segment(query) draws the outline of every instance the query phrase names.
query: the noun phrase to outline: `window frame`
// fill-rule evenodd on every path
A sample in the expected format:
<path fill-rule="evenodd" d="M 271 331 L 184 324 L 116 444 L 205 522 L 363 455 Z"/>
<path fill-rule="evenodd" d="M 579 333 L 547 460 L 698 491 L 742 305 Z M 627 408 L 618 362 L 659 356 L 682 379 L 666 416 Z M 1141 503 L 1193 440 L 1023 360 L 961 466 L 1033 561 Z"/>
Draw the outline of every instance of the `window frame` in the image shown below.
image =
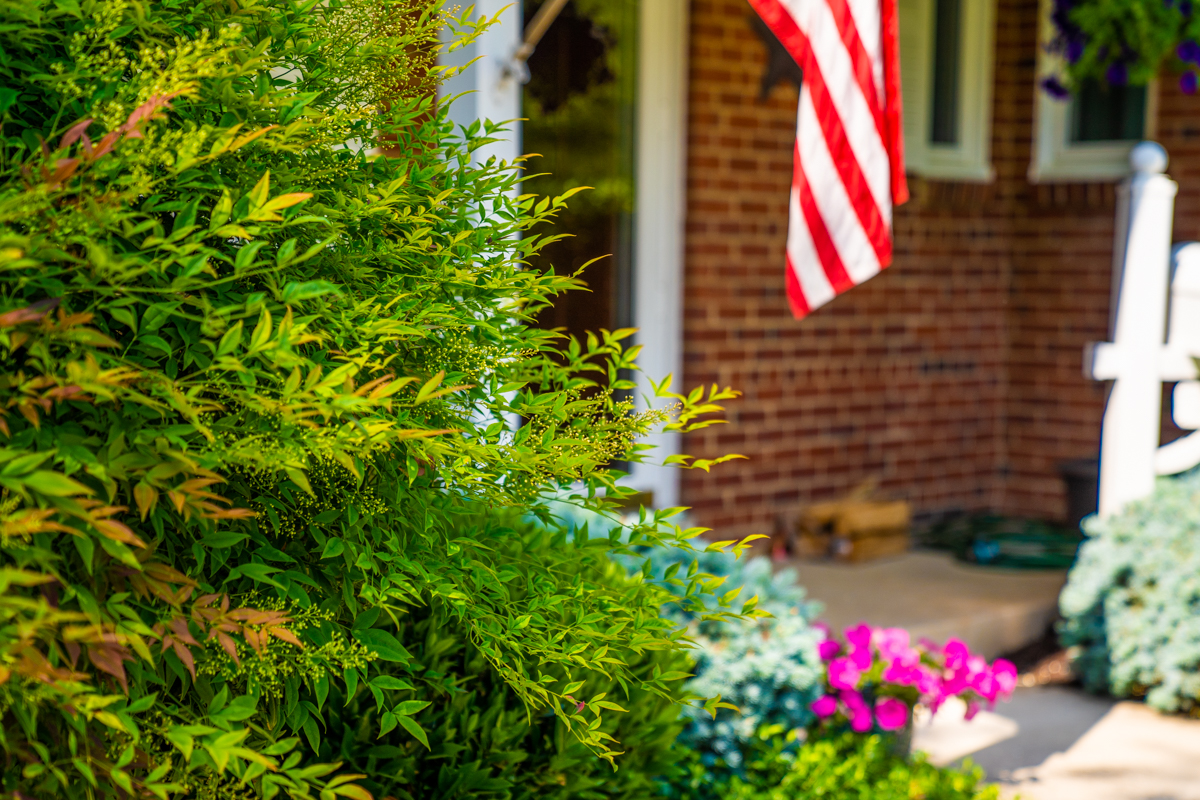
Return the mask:
<path fill-rule="evenodd" d="M 963 0 L 959 60 L 961 71 L 958 86 L 958 143 L 952 144 L 932 143 L 934 32 L 936 0 L 900 0 L 900 37 L 901 75 L 904 107 L 903 116 L 907 171 L 920 177 L 968 182 L 990 182 L 996 177 L 991 158 L 992 110 L 996 0 Z"/>
<path fill-rule="evenodd" d="M 1158 113 L 1158 80 L 1152 80 L 1147 86 L 1142 139 L 1092 142 L 1069 142 L 1074 98 L 1062 101 L 1052 97 L 1039 85 L 1045 77 L 1059 73 L 1064 65 L 1062 57 L 1046 48 L 1055 33 L 1051 16 L 1052 0 L 1041 0 L 1035 94 L 1033 151 L 1028 173 L 1029 183 L 1082 182 L 1110 182 L 1126 178 L 1130 172 L 1129 153 L 1139 141 L 1155 138 Z"/>

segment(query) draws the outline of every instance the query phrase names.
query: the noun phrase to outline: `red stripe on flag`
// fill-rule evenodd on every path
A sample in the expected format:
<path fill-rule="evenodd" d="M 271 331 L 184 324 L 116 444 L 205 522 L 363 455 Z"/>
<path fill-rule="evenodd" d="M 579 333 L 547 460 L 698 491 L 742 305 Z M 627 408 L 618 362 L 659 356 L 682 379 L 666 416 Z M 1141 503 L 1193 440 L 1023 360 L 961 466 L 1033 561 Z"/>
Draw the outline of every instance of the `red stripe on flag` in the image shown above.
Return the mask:
<path fill-rule="evenodd" d="M 865 98 L 874 120 L 881 141 L 887 146 L 888 139 L 886 135 L 885 119 L 880 104 L 880 92 L 883 87 L 876 87 L 871 61 L 852 18 L 847 0 L 826 0 L 853 65 L 856 80 Z"/>
<path fill-rule="evenodd" d="M 787 255 L 786 288 L 788 301 L 794 318 L 799 319 L 807 315 L 811 310 L 798 279 L 795 266 L 790 255 Z"/>
<path fill-rule="evenodd" d="M 814 58 L 805 70 L 805 80 L 829 153 L 850 201 L 866 235 L 872 246 L 881 267 L 885 267 L 891 262 L 891 241 L 890 230 L 883 217 L 862 171 L 862 167 L 850 146 L 843 123 L 839 117 L 821 72 Z"/>
<path fill-rule="evenodd" d="M 750 0 L 755 8 L 802 68 L 827 148 L 851 203 L 882 268 L 890 264 L 892 255 L 891 235 L 846 135 L 844 125 L 837 112 L 807 36 L 778 0 Z M 863 49 L 869 91 L 864 91 L 868 102 L 878 109 L 878 96 L 869 73 L 870 63 Z M 881 141 L 887 145 L 881 131 Z M 843 5 L 846 15 L 849 9 Z"/>
<path fill-rule="evenodd" d="M 839 294 L 855 285 L 849 276 L 822 217 L 817 207 L 800 160 L 797 143 L 794 161 L 794 182 L 798 192 L 800 208 L 822 267 L 835 293 Z"/>
<path fill-rule="evenodd" d="M 897 0 L 881 0 L 881 32 L 886 104 L 885 117 L 887 135 L 884 140 L 891 160 L 891 180 L 893 204 L 898 205 L 907 201 L 909 197 L 904 166 L 904 151 L 902 117 L 902 107 Z"/>

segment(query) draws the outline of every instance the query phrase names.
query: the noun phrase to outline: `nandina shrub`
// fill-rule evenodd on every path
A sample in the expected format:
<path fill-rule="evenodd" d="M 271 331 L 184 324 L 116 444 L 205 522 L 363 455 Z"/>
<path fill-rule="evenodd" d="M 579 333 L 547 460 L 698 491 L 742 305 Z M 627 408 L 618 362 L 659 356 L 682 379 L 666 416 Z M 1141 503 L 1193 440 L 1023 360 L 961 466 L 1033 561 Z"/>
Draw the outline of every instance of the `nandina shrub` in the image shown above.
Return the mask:
<path fill-rule="evenodd" d="M 596 756 L 616 757 L 612 717 L 638 691 L 678 703 L 682 672 L 644 668 L 648 657 L 682 647 L 681 634 L 659 617 L 660 593 L 594 580 L 611 550 L 693 537 L 654 513 L 609 540 L 566 542 L 553 557 L 523 549 L 513 527 L 478 522 L 503 509 L 549 520 L 544 493 L 575 486 L 577 503 L 594 508 L 626 494 L 610 464 L 645 457 L 635 438 L 660 423 L 684 429 L 725 394 L 679 397 L 680 417 L 633 413 L 621 373 L 635 366 L 625 330 L 567 343 L 529 321 L 574 279 L 524 267 L 547 240 L 536 227 L 563 207 L 564 199 L 518 196 L 516 165 L 471 160 L 494 127 L 455 132 L 434 102 L 440 29 L 450 23 L 435 0 L 84 0 L 0 0 L 0 614 L 1 791 L 12 797 L 366 797 L 401 790 L 391 757 L 417 759 L 456 696 L 421 641 L 428 618 L 457 638 L 467 664 L 488 665 L 480 698 L 544 715 Z"/>

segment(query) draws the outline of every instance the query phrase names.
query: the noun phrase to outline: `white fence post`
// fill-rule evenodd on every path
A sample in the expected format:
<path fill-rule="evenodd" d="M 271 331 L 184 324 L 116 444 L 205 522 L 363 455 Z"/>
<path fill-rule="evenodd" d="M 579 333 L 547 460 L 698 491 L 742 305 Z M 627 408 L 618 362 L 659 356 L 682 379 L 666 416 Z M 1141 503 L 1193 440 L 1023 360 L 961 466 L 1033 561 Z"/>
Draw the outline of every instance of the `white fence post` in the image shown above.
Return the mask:
<path fill-rule="evenodd" d="M 1112 343 L 1090 346 L 1090 358 L 1085 358 L 1085 370 L 1095 379 L 1114 381 L 1103 419 L 1099 483 L 1099 514 L 1113 514 L 1128 502 L 1152 493 L 1156 474 L 1155 463 L 1160 434 L 1162 368 L 1160 362 L 1164 348 L 1174 200 L 1178 186 L 1164 174 L 1168 156 L 1159 144 L 1144 141 L 1133 149 L 1130 158 L 1134 173 L 1127 181 L 1128 219 Z"/>

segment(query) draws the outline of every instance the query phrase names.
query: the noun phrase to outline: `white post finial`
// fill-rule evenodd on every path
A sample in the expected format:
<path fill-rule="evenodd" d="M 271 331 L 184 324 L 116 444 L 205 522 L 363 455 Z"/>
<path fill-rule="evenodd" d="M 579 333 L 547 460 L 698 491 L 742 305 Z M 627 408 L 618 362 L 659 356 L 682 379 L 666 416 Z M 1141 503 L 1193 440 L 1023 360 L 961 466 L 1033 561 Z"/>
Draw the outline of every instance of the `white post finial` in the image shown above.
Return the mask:
<path fill-rule="evenodd" d="M 1149 141 L 1143 141 L 1136 145 L 1130 152 L 1130 164 L 1135 174 L 1163 174 L 1168 164 L 1168 156 L 1164 147 L 1157 142 Z"/>

